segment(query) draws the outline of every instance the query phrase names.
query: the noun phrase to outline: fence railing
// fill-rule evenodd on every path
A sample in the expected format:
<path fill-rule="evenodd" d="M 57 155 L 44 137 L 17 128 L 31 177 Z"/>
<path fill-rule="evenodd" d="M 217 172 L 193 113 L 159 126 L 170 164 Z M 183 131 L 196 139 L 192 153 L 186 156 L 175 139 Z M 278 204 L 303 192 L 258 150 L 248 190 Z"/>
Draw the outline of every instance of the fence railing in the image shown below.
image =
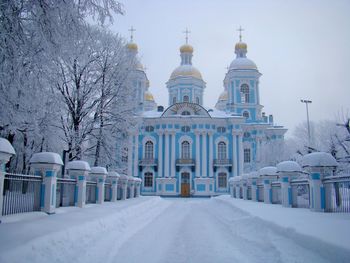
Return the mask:
<path fill-rule="evenodd" d="M 97 187 L 97 183 L 92 181 L 87 181 L 86 186 L 86 202 L 87 204 L 96 203 L 96 197 Z"/>
<path fill-rule="evenodd" d="M 325 195 L 327 196 L 325 204 L 325 212 L 350 212 L 350 175 L 345 176 L 335 176 L 330 178 L 326 178 L 322 181 L 325 187 Z"/>
<path fill-rule="evenodd" d="M 77 193 L 76 185 L 76 181 L 75 179 L 61 178 L 57 178 L 56 199 L 56 207 L 74 206 Z"/>
<path fill-rule="evenodd" d="M 111 183 L 105 183 L 104 196 L 104 201 L 111 201 L 112 193 L 111 194 L 112 190 Z"/>
<path fill-rule="evenodd" d="M 309 183 L 308 179 L 297 179 L 291 181 L 292 195 L 292 207 L 301 208 L 310 208 L 310 192 Z"/>
<path fill-rule="evenodd" d="M 41 186 L 42 180 L 41 176 L 27 175 L 6 173 L 4 179 L 3 206 L 2 215 L 6 215 L 25 212 L 40 211 L 40 200 Z"/>
<path fill-rule="evenodd" d="M 272 200 L 271 200 L 273 204 L 280 204 L 282 203 L 281 192 L 281 183 L 279 182 L 273 182 L 271 183 L 272 195 Z"/>
<path fill-rule="evenodd" d="M 259 202 L 263 202 L 264 200 L 264 187 L 261 183 L 260 185 L 257 185 L 258 194 L 258 198 L 257 196 Z"/>

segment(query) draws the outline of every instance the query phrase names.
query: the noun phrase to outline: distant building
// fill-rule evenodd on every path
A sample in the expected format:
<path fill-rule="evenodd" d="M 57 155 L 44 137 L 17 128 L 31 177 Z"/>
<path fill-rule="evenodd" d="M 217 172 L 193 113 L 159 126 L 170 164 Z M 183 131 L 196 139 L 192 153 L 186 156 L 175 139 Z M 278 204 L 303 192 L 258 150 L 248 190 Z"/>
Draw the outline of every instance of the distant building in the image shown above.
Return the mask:
<path fill-rule="evenodd" d="M 139 113 L 137 117 L 137 128 L 129 132 L 128 157 L 128 175 L 142 178 L 141 192 L 145 195 L 180 196 L 207 196 L 228 193 L 228 179 L 259 168 L 261 160 L 261 146 L 264 141 L 283 141 L 286 130 L 280 126 L 274 126 L 272 115 L 266 116 L 262 111 L 263 107 L 260 103 L 259 88 L 259 79 L 261 75 L 255 63 L 246 57 L 248 45 L 240 40 L 235 46 L 236 58 L 232 61 L 224 79 L 224 88 L 214 108 L 203 107 L 203 97 L 206 84 L 199 70 L 192 65 L 193 47 L 187 43 L 180 47 L 181 64 L 171 74 L 167 84 L 169 106 L 164 109 L 157 106 L 152 95 L 149 91 L 149 82 L 141 63 L 137 67 L 134 83 L 138 87 Z M 129 42 L 128 46 L 131 52 L 137 52 L 137 45 Z"/>

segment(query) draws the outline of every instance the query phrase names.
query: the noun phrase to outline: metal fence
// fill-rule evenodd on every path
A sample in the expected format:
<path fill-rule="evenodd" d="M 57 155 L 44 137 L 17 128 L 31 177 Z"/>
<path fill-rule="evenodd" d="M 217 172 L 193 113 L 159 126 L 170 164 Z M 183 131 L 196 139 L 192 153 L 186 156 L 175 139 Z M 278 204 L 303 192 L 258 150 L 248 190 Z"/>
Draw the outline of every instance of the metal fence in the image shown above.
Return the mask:
<path fill-rule="evenodd" d="M 292 207 L 301 208 L 310 208 L 310 192 L 308 179 L 297 179 L 291 181 L 292 195 Z"/>
<path fill-rule="evenodd" d="M 264 187 L 263 185 L 259 185 L 257 186 L 258 192 L 258 200 L 259 202 L 263 202 L 264 200 Z"/>
<path fill-rule="evenodd" d="M 247 199 L 250 200 L 252 199 L 252 189 L 250 184 L 247 188 Z"/>
<path fill-rule="evenodd" d="M 97 184 L 96 182 L 88 181 L 87 180 L 86 187 L 86 202 L 87 204 L 92 203 L 96 203 L 96 194 Z"/>
<path fill-rule="evenodd" d="M 272 204 L 280 204 L 282 203 L 281 194 L 281 183 L 279 182 L 272 182 L 271 186 L 272 192 Z"/>
<path fill-rule="evenodd" d="M 72 179 L 64 178 L 57 178 L 56 199 L 56 207 L 74 206 L 77 193 L 75 192 L 77 191 L 76 186 L 76 180 Z"/>
<path fill-rule="evenodd" d="M 112 191 L 111 184 L 109 183 L 105 183 L 104 194 L 104 201 L 111 201 Z"/>
<path fill-rule="evenodd" d="M 327 212 L 350 212 L 350 174 L 345 176 L 337 176 L 330 178 L 325 178 L 323 181 L 325 188 L 325 197 L 326 195 L 325 210 Z"/>
<path fill-rule="evenodd" d="M 25 212 L 40 211 L 40 198 L 42 178 L 41 176 L 27 175 L 6 173 L 4 179 L 3 206 L 2 215 L 6 215 Z"/>

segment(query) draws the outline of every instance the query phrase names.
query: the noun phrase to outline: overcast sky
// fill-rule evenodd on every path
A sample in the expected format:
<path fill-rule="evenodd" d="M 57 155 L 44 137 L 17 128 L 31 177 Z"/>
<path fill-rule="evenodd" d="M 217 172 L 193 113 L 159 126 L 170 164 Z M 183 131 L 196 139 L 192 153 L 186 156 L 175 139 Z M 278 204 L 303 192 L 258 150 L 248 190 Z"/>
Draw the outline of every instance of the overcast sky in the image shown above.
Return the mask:
<path fill-rule="evenodd" d="M 117 16 L 112 27 L 113 31 L 129 39 L 128 29 L 133 26 L 136 30 L 134 39 L 139 48 L 139 55 L 143 65 L 147 67 L 147 75 L 150 81 L 150 89 L 159 105 L 168 106 L 168 93 L 165 85 L 171 73 L 180 63 L 179 48 L 185 42 L 184 30 L 188 27 L 191 32 L 189 42 L 194 48 L 193 65 L 199 69 L 207 85 L 204 95 L 204 106 L 214 107 L 219 95 L 223 90 L 223 81 L 227 67 L 235 57 L 234 46 L 239 39 L 237 29 L 240 25 L 244 28 L 243 39 L 248 45 L 248 57 L 254 61 L 263 75 L 260 79 L 260 99 L 266 113 L 274 115 L 275 123 L 286 127 L 290 130 L 288 136 L 293 131 L 293 127 L 306 119 L 305 105 L 300 102 L 300 98 L 313 100 L 310 109 L 310 120 L 335 119 L 341 111 L 350 113 L 350 1 L 333 0 L 325 1 L 304 1 L 222 0 L 120 0 L 124 4 L 125 16 Z"/>

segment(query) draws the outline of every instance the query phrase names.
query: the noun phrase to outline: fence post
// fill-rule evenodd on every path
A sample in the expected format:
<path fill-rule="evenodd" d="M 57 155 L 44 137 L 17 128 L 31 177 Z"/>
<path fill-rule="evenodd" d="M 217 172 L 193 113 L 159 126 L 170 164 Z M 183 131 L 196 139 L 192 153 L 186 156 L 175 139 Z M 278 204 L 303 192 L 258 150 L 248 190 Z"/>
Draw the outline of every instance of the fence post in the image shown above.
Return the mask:
<path fill-rule="evenodd" d="M 111 197 L 111 202 L 115 202 L 117 201 L 118 191 L 118 180 L 120 176 L 119 175 L 117 172 L 108 172 L 108 178 L 111 183 L 112 194 Z"/>
<path fill-rule="evenodd" d="M 268 167 L 261 168 L 259 171 L 259 176 L 262 177 L 263 182 L 264 186 L 264 203 L 269 204 L 273 203 L 272 202 L 272 191 L 271 184 L 273 180 L 277 180 L 277 168 L 272 166 L 268 166 Z"/>
<path fill-rule="evenodd" d="M 326 201 L 325 190 L 322 180 L 328 176 L 332 176 L 337 165 L 338 165 L 336 160 L 331 154 L 323 152 L 316 152 L 305 155 L 302 160 L 303 168 L 305 168 L 309 174 L 310 194 L 310 207 L 312 211 L 321 212 L 325 211 L 325 205 Z"/>
<path fill-rule="evenodd" d="M 122 193 L 121 198 L 121 200 L 125 200 L 127 197 L 127 182 L 128 180 L 126 175 L 120 175 L 120 177 L 118 183 L 120 183 Z"/>
<path fill-rule="evenodd" d="M 141 180 L 140 178 L 135 178 L 135 181 L 136 193 L 135 197 L 140 197 Z"/>
<path fill-rule="evenodd" d="M 248 199 L 247 190 L 248 190 L 247 183 L 247 175 L 242 175 L 241 181 L 240 183 L 242 187 L 242 196 L 244 200 L 247 200 Z"/>
<path fill-rule="evenodd" d="M 4 188 L 5 170 L 5 166 L 9 161 L 12 156 L 15 155 L 15 151 L 9 141 L 3 138 L 0 138 L 0 224 L 1 222 L 2 213 L 3 205 L 3 192 Z"/>
<path fill-rule="evenodd" d="M 41 175 L 43 179 L 41 187 L 41 191 L 40 195 L 41 197 L 40 202 L 41 210 L 46 213 L 51 214 L 55 213 L 56 203 L 57 174 L 63 165 L 62 159 L 57 153 L 49 152 L 43 152 L 34 154 L 30 160 L 31 169 L 34 171 L 35 175 Z"/>
<path fill-rule="evenodd" d="M 104 186 L 107 173 L 107 172 L 106 168 L 102 167 L 92 167 L 90 173 L 91 176 L 94 177 L 97 183 L 96 196 L 96 203 L 99 204 L 103 204 L 104 202 L 104 190 L 105 192 Z"/>
<path fill-rule="evenodd" d="M 285 161 L 278 164 L 277 165 L 277 173 L 278 173 L 280 177 L 281 187 L 281 196 L 282 206 L 285 207 L 292 207 L 293 199 L 292 190 L 290 182 L 293 177 L 297 178 L 300 174 L 301 174 L 302 170 L 299 164 L 293 161 Z"/>
<path fill-rule="evenodd" d="M 67 164 L 66 168 L 68 171 L 69 176 L 73 179 L 76 179 L 75 194 L 74 200 L 75 204 L 75 206 L 82 208 L 85 206 L 86 202 L 86 180 L 90 170 L 91 170 L 89 164 L 84 161 L 80 161 L 76 160 L 78 161 L 72 161 Z"/>
<path fill-rule="evenodd" d="M 229 184 L 230 194 L 231 197 L 234 197 L 233 184 L 233 178 L 232 176 L 229 180 Z"/>
<path fill-rule="evenodd" d="M 134 178 L 131 176 L 129 176 L 128 179 L 129 194 L 129 198 L 132 199 L 134 196 Z"/>
<path fill-rule="evenodd" d="M 250 175 L 249 180 L 251 183 L 251 199 L 252 201 L 256 201 L 256 202 L 258 201 L 257 190 L 257 183 L 258 177 L 256 173 L 254 172 L 253 171 Z"/>

